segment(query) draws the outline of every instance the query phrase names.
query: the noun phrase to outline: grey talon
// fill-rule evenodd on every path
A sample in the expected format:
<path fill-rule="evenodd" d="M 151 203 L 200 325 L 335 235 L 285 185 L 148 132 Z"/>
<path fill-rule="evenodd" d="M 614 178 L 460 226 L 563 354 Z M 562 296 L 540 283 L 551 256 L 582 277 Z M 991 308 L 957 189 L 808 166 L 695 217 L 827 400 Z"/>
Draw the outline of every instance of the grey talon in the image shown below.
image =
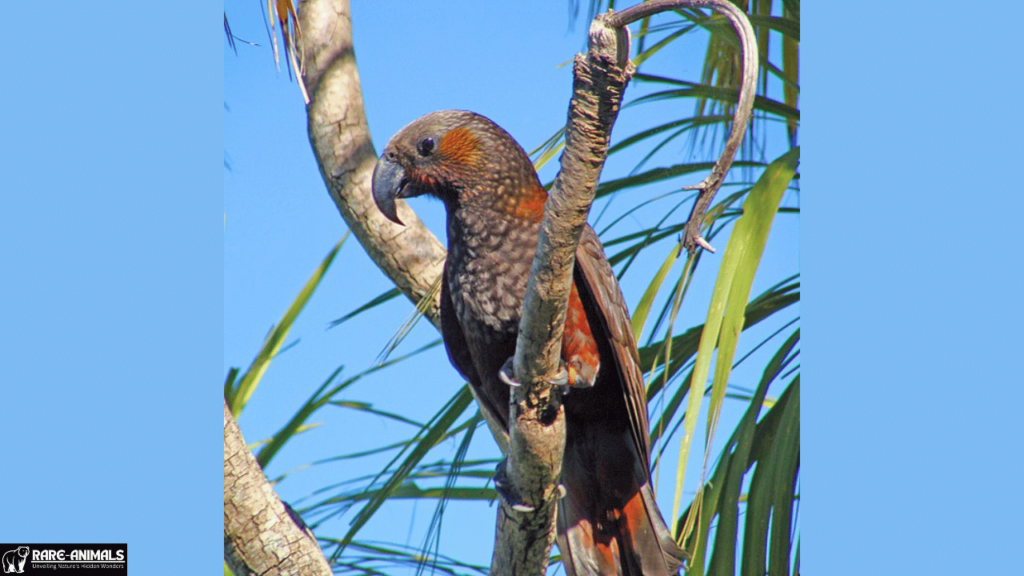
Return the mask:
<path fill-rule="evenodd" d="M 514 379 L 514 357 L 509 357 L 499 371 L 498 375 L 499 379 L 507 385 L 513 387 L 521 386 L 519 382 Z"/>
<path fill-rule="evenodd" d="M 552 386 L 557 386 L 563 388 L 568 389 L 569 385 L 569 374 L 563 362 L 559 367 L 556 375 L 548 381 Z"/>
<path fill-rule="evenodd" d="M 533 512 L 536 508 L 520 501 L 519 497 L 514 488 L 507 480 L 506 470 L 507 459 L 503 459 L 499 463 L 496 468 L 494 480 L 495 489 L 501 499 L 514 510 L 520 512 Z"/>

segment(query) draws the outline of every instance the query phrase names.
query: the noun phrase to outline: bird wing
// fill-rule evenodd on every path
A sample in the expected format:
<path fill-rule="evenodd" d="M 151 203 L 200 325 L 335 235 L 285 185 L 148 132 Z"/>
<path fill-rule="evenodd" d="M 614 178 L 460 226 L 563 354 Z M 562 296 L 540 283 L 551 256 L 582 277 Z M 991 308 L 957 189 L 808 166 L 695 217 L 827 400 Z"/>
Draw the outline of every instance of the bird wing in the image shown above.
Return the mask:
<path fill-rule="evenodd" d="M 451 363 L 463 377 L 473 385 L 479 385 L 480 379 L 462 330 L 459 324 L 451 298 L 446 274 L 442 279 L 440 299 L 440 314 L 442 338 Z"/>
<path fill-rule="evenodd" d="M 646 392 L 628 310 L 616 278 L 604 253 L 603 247 L 593 229 L 588 224 L 583 229 L 576 253 L 576 272 L 577 286 L 597 306 L 604 333 L 610 341 L 616 368 L 619 374 L 629 418 L 631 434 L 643 462 L 645 475 L 650 473 L 649 457 L 650 453 Z"/>
<path fill-rule="evenodd" d="M 503 453 L 507 451 L 508 439 L 507 404 L 503 411 L 484 386 L 484 380 L 480 377 L 464 334 L 458 320 L 451 298 L 446 275 L 442 280 L 440 300 L 440 315 L 442 336 L 450 362 L 468 382 L 481 411 L 495 439 Z M 497 379 L 495 374 L 492 378 Z"/>

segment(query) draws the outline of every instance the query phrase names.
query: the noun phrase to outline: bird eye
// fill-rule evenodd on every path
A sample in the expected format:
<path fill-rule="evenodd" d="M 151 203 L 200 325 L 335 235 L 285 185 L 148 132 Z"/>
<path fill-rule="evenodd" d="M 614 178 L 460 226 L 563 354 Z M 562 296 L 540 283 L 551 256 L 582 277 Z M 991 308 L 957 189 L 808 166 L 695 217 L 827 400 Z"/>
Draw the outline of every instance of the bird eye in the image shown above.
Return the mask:
<path fill-rule="evenodd" d="M 420 155 L 424 157 L 429 155 L 433 152 L 435 144 L 434 138 L 427 137 L 420 140 L 417 145 L 417 150 Z"/>

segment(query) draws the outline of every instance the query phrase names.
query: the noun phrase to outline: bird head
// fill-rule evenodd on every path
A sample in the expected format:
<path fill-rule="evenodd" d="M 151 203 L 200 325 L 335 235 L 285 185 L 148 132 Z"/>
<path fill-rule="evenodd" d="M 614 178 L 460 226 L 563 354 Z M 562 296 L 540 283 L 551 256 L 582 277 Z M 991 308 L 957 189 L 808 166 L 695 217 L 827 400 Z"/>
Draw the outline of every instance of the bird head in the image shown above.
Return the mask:
<path fill-rule="evenodd" d="M 526 153 L 510 135 L 486 117 L 467 111 L 448 110 L 431 113 L 412 122 L 396 134 L 385 147 L 374 170 L 372 184 L 373 198 L 380 211 L 393 222 L 402 224 L 397 213 L 396 199 L 427 195 L 441 199 L 449 212 L 465 205 L 510 211 L 517 215 L 527 209 L 541 213 L 546 195 Z"/>

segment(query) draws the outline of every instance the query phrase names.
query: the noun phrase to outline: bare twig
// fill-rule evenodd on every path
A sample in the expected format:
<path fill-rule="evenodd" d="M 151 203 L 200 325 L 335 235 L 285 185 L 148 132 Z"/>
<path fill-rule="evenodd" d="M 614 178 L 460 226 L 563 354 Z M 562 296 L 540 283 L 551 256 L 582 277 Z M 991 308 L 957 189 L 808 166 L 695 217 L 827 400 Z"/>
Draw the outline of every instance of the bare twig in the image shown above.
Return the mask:
<path fill-rule="evenodd" d="M 728 0 L 654 0 L 624 10 L 609 17 L 609 24 L 613 26 L 626 26 L 633 22 L 663 11 L 684 7 L 709 7 L 721 13 L 734 27 L 740 40 L 743 53 L 743 70 L 738 103 L 734 115 L 731 130 L 722 153 L 711 172 L 701 183 L 683 188 L 700 190 L 687 222 L 683 238 L 683 245 L 690 254 L 699 246 L 714 253 L 712 246 L 706 242 L 701 233 L 705 214 L 731 165 L 751 117 L 758 73 L 758 49 L 753 30 L 745 14 L 734 4 Z"/>

